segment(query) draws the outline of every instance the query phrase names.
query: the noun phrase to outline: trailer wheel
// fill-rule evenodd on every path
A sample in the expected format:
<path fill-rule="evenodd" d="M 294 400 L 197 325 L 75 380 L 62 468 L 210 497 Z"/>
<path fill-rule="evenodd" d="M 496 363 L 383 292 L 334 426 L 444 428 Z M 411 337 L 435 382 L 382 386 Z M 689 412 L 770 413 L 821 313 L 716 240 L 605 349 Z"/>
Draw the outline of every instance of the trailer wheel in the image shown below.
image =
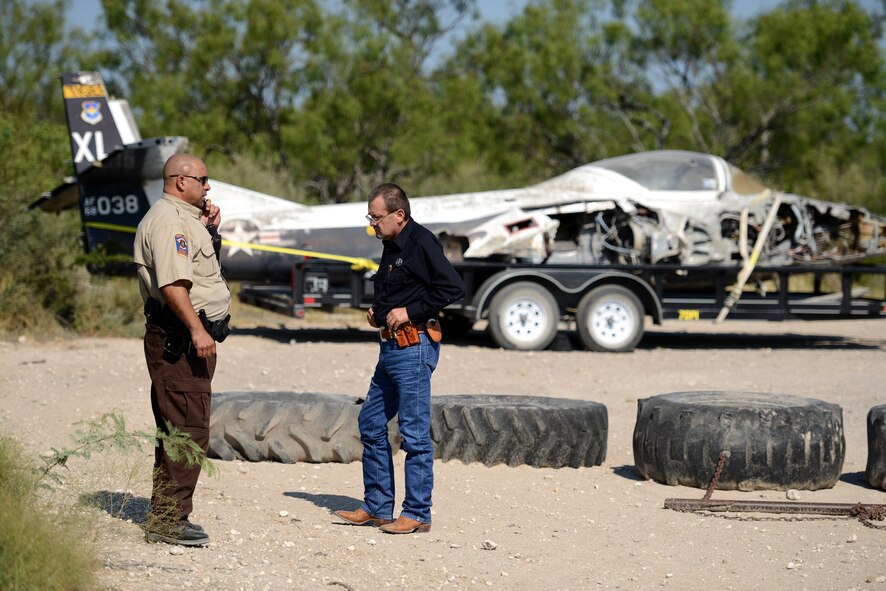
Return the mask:
<path fill-rule="evenodd" d="M 503 348 L 517 350 L 541 350 L 546 348 L 556 336 L 559 319 L 559 313 L 557 303 L 553 295 L 541 285 L 530 282 L 517 282 L 503 288 L 491 299 L 489 317 L 489 331 L 495 343 Z"/>
<path fill-rule="evenodd" d="M 886 489 L 886 404 L 871 408 L 867 417 L 868 459 L 865 474 L 868 482 L 872 487 Z"/>
<path fill-rule="evenodd" d="M 580 340 L 589 350 L 603 352 L 628 352 L 633 350 L 642 338 L 644 327 L 643 307 L 635 294 L 627 288 L 616 285 L 604 285 L 591 290 L 580 300 L 576 314 L 576 322 Z"/>
<path fill-rule="evenodd" d="M 358 430 L 359 399 L 353 396 L 326 394 L 283 392 L 232 392 L 213 395 L 211 404 L 209 457 L 225 460 L 276 461 L 285 463 L 306 462 L 333 462 L 348 463 L 361 458 L 363 449 Z M 395 424 L 390 434 L 394 448 L 399 446 Z"/>
<path fill-rule="evenodd" d="M 455 459 L 466 463 L 479 462 L 489 466 L 500 464 L 514 466 L 526 464 L 535 467 L 572 467 L 600 465 L 605 459 L 607 448 L 608 420 L 607 409 L 602 403 L 579 400 L 525 396 L 464 395 L 460 396 L 432 396 L 431 421 L 431 437 L 435 446 L 435 457 L 446 461 Z"/>
<path fill-rule="evenodd" d="M 833 487 L 839 478 L 845 454 L 841 406 L 814 399 L 778 394 L 708 391 L 671 393 L 638 400 L 637 419 L 633 435 L 633 450 L 636 467 L 643 476 L 665 484 L 707 488 L 722 452 L 729 452 L 716 488 L 726 490 L 791 489 L 814 490 Z"/>

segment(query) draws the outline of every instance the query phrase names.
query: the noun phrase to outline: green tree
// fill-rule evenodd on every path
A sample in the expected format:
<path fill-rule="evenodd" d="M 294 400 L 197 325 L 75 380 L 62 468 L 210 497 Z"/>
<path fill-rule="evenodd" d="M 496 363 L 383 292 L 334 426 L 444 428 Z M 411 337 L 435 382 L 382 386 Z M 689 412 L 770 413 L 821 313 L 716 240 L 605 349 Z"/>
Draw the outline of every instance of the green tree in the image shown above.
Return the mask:
<path fill-rule="evenodd" d="M 103 0 L 110 37 L 121 55 L 113 74 L 135 107 L 145 135 L 179 134 L 189 136 L 203 157 L 218 152 L 230 161 L 247 152 L 279 175 L 293 175 L 292 155 L 284 149 L 286 129 L 309 79 L 316 76 L 312 46 L 325 30 L 322 15 L 315 0 L 208 0 L 186 3 L 173 0 L 155 3 L 136 0 Z M 214 167 L 224 179 L 225 170 Z"/>
<path fill-rule="evenodd" d="M 452 98 L 447 76 L 431 64 L 433 50 L 458 22 L 473 17 L 473 0 L 350 0 L 332 20 L 335 24 L 330 40 L 323 48 L 322 61 L 323 78 L 314 85 L 291 129 L 290 151 L 299 154 L 303 166 L 301 174 L 310 190 L 322 201 L 344 201 L 365 196 L 374 184 L 387 180 L 411 184 L 433 175 L 450 172 L 464 151 L 453 128 L 458 125 L 448 100 Z"/>
<path fill-rule="evenodd" d="M 52 330 L 57 323 L 72 326 L 75 306 L 85 272 L 75 262 L 80 250 L 76 215 L 51 216 L 26 209 L 53 181 L 71 172 L 69 151 L 60 96 L 59 73 L 76 67 L 79 60 L 88 58 L 88 38 L 79 31 L 68 33 L 64 26 L 64 2 L 24 2 L 16 0 L 0 0 L 0 79 L 5 89 L 0 99 L 0 329 L 14 331 L 29 329 Z"/>
<path fill-rule="evenodd" d="M 729 17 L 729 2 L 713 0 L 641 0 L 636 10 L 638 63 L 647 65 L 651 77 L 663 85 L 660 104 L 673 123 L 669 146 L 718 154 L 782 189 L 831 200 L 846 200 L 882 209 L 884 187 L 883 183 L 882 116 L 886 82 L 883 65 L 881 17 L 867 12 L 851 0 L 792 0 L 753 19 L 741 29 Z"/>
<path fill-rule="evenodd" d="M 598 0 L 555 0 L 551 2 L 530 2 L 520 15 L 501 26 L 488 25 L 470 35 L 460 44 L 454 63 L 466 80 L 475 79 L 487 101 L 488 128 L 479 127 L 488 164 L 516 181 L 536 180 L 606 156 L 621 154 L 630 149 L 641 150 L 660 146 L 667 136 L 669 123 L 658 108 L 651 87 L 633 51 L 634 36 L 624 18 L 623 3 Z"/>
<path fill-rule="evenodd" d="M 882 21 L 850 1 L 808 1 L 790 1 L 782 7 L 761 16 L 754 22 L 748 46 L 747 70 L 760 81 L 750 91 L 741 94 L 742 115 L 747 123 L 741 140 L 726 151 L 727 157 L 753 162 L 751 167 L 795 192 L 830 199 L 846 199 L 881 209 L 886 203 L 886 187 L 881 180 L 886 164 L 886 153 L 883 149 L 883 114 L 886 103 L 886 71 L 884 67 Z M 852 178 L 868 177 L 863 183 L 833 187 L 824 182 L 827 176 Z M 729 80 L 736 85 L 743 77 L 740 73 Z"/>
<path fill-rule="evenodd" d="M 66 40 L 63 15 L 67 2 L 63 0 L 36 3 L 19 0 L 0 0 L 0 82 L 5 90 L 0 96 L 0 111 L 21 116 L 47 117 L 61 112 L 58 99 L 58 78 L 51 75 L 66 64 L 71 64 L 70 54 L 74 48 Z"/>

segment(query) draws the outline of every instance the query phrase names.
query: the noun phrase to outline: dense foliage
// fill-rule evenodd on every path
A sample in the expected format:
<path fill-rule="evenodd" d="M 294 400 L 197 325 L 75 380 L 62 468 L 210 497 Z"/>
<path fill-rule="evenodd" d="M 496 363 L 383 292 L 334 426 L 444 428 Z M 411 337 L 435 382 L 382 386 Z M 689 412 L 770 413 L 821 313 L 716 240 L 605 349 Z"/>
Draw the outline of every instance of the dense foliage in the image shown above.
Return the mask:
<path fill-rule="evenodd" d="M 78 313 L 102 280 L 86 275 L 78 262 L 77 219 L 25 213 L 21 209 L 70 170 L 57 75 L 75 69 L 101 71 L 113 93 L 130 99 L 144 137 L 185 134 L 217 178 L 306 202 L 339 202 L 360 199 L 380 180 L 400 182 L 414 195 L 508 187 L 537 181 L 596 159 L 648 149 L 686 149 L 719 154 L 777 189 L 886 210 L 886 83 L 882 5 L 849 0 L 789 0 L 746 21 L 734 18 L 728 0 L 531 0 L 505 23 L 481 22 L 474 0 L 159 0 L 104 0 L 99 32 L 88 34 L 65 25 L 64 1 L 0 0 L 0 152 L 0 328 L 18 330 L 47 320 L 80 330 L 103 330 Z"/>

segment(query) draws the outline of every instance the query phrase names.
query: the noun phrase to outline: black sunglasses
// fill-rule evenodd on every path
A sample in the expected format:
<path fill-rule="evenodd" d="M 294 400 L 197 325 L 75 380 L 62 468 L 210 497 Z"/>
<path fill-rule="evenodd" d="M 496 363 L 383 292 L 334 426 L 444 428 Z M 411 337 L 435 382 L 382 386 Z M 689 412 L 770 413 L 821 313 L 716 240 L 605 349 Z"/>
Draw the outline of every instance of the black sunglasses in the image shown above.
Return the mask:
<path fill-rule="evenodd" d="M 209 178 L 208 176 L 204 176 L 200 177 L 190 175 L 180 174 L 174 174 L 169 176 L 168 174 L 169 178 L 174 178 L 180 176 L 193 179 L 199 182 L 204 185 L 208 182 Z"/>

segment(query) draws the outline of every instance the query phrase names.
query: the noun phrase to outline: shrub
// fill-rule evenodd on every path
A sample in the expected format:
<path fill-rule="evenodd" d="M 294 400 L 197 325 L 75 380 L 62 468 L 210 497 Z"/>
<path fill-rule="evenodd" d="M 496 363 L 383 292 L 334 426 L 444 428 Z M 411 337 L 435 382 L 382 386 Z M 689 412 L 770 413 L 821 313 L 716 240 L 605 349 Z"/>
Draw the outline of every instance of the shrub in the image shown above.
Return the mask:
<path fill-rule="evenodd" d="M 95 588 L 96 559 L 88 542 L 84 541 L 86 531 L 78 513 L 56 509 L 38 498 L 38 476 L 34 464 L 27 459 L 19 444 L 10 437 L 0 436 L 0 566 L 0 589 L 7 591 L 78 590 Z"/>

